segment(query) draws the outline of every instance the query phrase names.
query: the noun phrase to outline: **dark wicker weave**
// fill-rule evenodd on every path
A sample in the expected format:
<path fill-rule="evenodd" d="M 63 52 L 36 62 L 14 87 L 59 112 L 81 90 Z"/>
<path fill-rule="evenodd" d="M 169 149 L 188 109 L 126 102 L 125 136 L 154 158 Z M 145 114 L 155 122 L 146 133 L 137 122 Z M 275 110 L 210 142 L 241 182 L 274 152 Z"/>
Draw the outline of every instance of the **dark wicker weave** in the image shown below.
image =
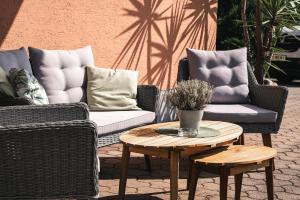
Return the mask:
<path fill-rule="evenodd" d="M 26 110 L 22 110 L 22 113 L 18 114 L 23 116 L 22 120 L 29 120 L 19 123 L 28 123 L 32 120 L 30 119 L 39 120 L 38 122 L 46 122 L 50 120 L 51 121 L 58 121 L 62 120 L 66 121 L 73 120 L 74 115 L 78 119 L 88 119 L 88 109 L 84 103 L 78 104 L 60 104 L 52 106 L 53 105 L 46 106 L 44 111 L 41 106 L 37 106 L 39 111 L 36 110 L 37 114 L 33 116 L 32 114 L 31 108 L 35 110 L 36 106 L 31 107 Z M 156 86 L 148 85 L 139 85 L 137 89 L 137 100 L 138 106 L 144 110 L 155 112 L 156 101 L 158 93 L 158 89 Z M 99 136 L 98 141 L 98 148 L 119 142 L 119 138 L 120 132 L 111 133 Z M 30 99 L 17 97 L 18 98 L 12 98 L 0 99 L 0 106 L 30 105 L 34 103 Z M 0 116 L 8 112 L 15 112 L 16 107 L 11 108 L 7 107 L 6 109 L 0 111 Z M 70 113 L 70 116 L 67 116 L 67 111 L 72 108 L 75 113 Z M 76 105 L 76 110 L 81 109 L 78 112 L 73 109 L 74 105 Z M 61 107 L 58 112 L 54 108 Z M 15 120 L 14 116 L 11 120 Z M 76 116 L 81 115 L 83 116 Z"/>
<path fill-rule="evenodd" d="M 252 104 L 263 108 L 272 110 L 278 113 L 276 123 L 244 123 L 238 124 L 243 127 L 245 133 L 262 133 L 264 134 L 277 133 L 280 127 L 284 111 L 288 93 L 288 88 L 281 86 L 273 86 L 259 85 L 255 77 L 252 69 L 250 65 L 248 65 L 248 79 L 249 83 L 250 99 Z M 188 58 L 182 58 L 179 63 L 179 69 L 177 79 L 178 82 L 182 80 L 189 80 Z"/>
<path fill-rule="evenodd" d="M 23 105 L 34 105 L 33 101 L 31 99 L 23 97 L 9 97 L 3 98 L 4 97 L 0 98 L 0 106 L 6 106 Z"/>
<path fill-rule="evenodd" d="M 1 160 L 0 165 L 0 199 L 30 199 L 51 198 L 90 198 L 95 197 L 98 193 L 98 184 L 97 157 L 96 153 L 97 147 L 97 141 L 96 125 L 88 120 L 87 107 L 81 103 L 76 104 L 36 106 L 20 106 L 4 107 L 0 108 L 0 156 Z"/>

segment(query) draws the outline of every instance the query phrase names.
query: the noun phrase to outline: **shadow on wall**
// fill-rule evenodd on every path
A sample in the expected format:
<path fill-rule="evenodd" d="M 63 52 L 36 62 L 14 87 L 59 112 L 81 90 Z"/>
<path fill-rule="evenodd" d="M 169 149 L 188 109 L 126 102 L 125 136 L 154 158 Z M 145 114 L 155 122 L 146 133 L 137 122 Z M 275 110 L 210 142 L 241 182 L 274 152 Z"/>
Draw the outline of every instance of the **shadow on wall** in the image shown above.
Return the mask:
<path fill-rule="evenodd" d="M 161 9 L 163 0 L 146 0 L 142 1 L 136 0 L 130 0 L 134 9 L 130 9 L 124 8 L 125 15 L 136 18 L 135 22 L 117 36 L 119 37 L 130 32 L 132 33 L 130 38 L 113 64 L 114 68 L 118 68 L 122 63 L 126 63 L 126 69 L 136 70 L 140 64 L 141 55 L 146 55 L 147 62 L 146 65 L 147 70 L 146 75 L 142 77 L 142 81 L 162 87 L 164 83 L 167 88 L 173 87 L 171 77 L 174 64 L 179 61 L 179 57 L 175 58 L 175 52 L 182 54 L 186 47 L 191 47 L 201 49 L 213 49 L 215 46 L 214 38 L 209 42 L 210 37 L 215 34 L 209 27 L 210 18 L 216 23 L 217 4 L 217 0 L 178 0 L 174 3 L 165 9 Z M 165 31 L 161 31 L 161 23 L 163 23 Z M 157 35 L 159 39 L 153 39 L 153 34 Z M 183 23 L 188 24 L 183 27 Z"/>
<path fill-rule="evenodd" d="M 1 0 L 0 7 L 0 48 L 2 44 L 3 43 L 6 36 L 9 31 L 12 24 L 23 2 L 23 0 Z"/>

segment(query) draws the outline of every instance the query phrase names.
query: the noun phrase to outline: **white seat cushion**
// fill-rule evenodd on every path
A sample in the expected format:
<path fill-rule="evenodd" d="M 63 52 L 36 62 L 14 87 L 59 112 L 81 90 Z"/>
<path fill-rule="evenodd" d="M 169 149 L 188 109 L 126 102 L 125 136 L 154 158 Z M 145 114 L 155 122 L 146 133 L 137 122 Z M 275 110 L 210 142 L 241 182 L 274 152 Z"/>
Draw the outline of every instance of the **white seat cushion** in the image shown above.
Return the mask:
<path fill-rule="evenodd" d="M 141 125 L 153 123 L 155 119 L 155 113 L 153 112 L 140 110 L 138 111 L 104 111 L 90 112 L 90 120 L 96 123 L 98 128 L 97 130 L 99 135 L 100 134 L 107 134 L 116 132 L 120 132 Z"/>
<path fill-rule="evenodd" d="M 214 120 L 230 122 L 237 123 L 273 123 L 276 121 L 277 117 L 277 112 L 270 110 L 264 109 L 253 105 L 247 104 L 211 104 L 205 107 L 204 118 L 206 120 Z"/>

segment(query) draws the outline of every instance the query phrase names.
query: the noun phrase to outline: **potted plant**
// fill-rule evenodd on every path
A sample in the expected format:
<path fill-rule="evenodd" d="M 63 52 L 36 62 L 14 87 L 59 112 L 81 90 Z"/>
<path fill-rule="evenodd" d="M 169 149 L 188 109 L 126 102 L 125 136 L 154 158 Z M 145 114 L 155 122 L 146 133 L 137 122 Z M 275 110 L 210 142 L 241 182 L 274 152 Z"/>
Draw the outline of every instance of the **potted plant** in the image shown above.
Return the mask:
<path fill-rule="evenodd" d="M 167 99 L 171 105 L 177 108 L 178 117 L 180 122 L 180 128 L 188 128 L 199 129 L 203 114 L 203 110 L 206 104 L 207 104 L 211 101 L 212 93 L 212 86 L 208 83 L 204 81 L 196 80 L 186 80 L 188 81 L 183 81 L 178 84 L 173 90 L 171 90 L 167 96 Z"/>

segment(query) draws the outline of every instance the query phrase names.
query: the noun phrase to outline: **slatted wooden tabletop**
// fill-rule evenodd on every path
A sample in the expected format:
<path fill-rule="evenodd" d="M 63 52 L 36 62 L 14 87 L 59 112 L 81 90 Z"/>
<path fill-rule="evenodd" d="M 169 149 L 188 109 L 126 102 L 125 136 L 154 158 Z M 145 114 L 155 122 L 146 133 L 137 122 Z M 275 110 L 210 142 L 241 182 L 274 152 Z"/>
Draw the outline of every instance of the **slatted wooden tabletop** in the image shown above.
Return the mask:
<path fill-rule="evenodd" d="M 167 126 L 178 126 L 180 122 L 172 122 L 149 125 L 133 129 L 124 133 L 120 137 L 120 141 L 129 146 L 145 147 L 162 148 L 179 148 L 202 147 L 209 146 L 213 147 L 228 141 L 231 141 L 238 138 L 243 132 L 243 129 L 238 125 L 226 122 L 216 121 L 202 121 L 201 127 L 205 127 L 217 130 L 220 132 L 220 135 L 214 137 L 202 138 L 194 138 L 173 136 L 173 135 L 160 134 L 155 131 L 156 128 Z"/>
<path fill-rule="evenodd" d="M 278 152 L 274 149 L 269 147 L 264 146 L 246 145 L 235 145 L 222 149 L 224 148 L 214 151 L 211 152 L 211 153 L 194 158 L 195 162 L 206 165 L 233 165 L 242 164 L 261 163 L 261 162 L 275 157 L 277 153 Z"/>

